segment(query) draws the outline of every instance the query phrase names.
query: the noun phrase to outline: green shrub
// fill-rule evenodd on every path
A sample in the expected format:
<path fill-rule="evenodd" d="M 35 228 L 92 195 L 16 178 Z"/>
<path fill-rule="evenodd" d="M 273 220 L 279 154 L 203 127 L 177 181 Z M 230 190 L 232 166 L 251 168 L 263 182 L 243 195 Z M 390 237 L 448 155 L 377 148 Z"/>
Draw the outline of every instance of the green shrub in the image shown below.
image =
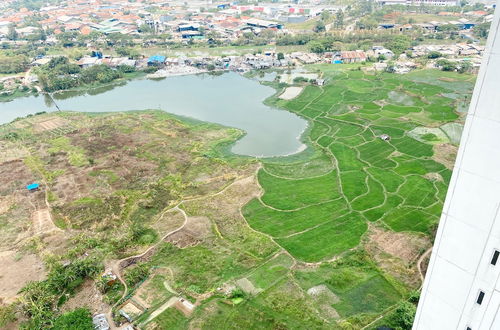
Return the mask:
<path fill-rule="evenodd" d="M 90 311 L 85 308 L 79 308 L 72 311 L 63 314 L 57 317 L 52 328 L 54 330 L 93 330 L 94 328 Z"/>

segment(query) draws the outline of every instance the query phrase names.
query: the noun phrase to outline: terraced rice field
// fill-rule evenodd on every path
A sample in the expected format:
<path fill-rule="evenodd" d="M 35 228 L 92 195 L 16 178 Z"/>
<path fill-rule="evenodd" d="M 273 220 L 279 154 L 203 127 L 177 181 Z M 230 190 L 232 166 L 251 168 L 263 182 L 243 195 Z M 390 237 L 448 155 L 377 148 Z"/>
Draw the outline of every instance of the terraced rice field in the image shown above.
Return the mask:
<path fill-rule="evenodd" d="M 461 120 L 457 109 L 460 105 L 456 99 L 444 96 L 458 90 L 462 93 L 471 89 L 474 77 L 453 73 L 449 74 L 434 70 L 418 71 L 405 75 L 397 75 L 385 73 L 369 74 L 359 71 L 323 65 L 310 67 L 322 71 L 328 83 L 324 86 L 306 86 L 301 94 L 293 100 L 272 99 L 270 103 L 295 113 L 309 120 L 310 129 L 305 135 L 305 140 L 310 146 L 309 150 L 298 156 L 267 160 L 257 176 L 264 191 L 262 197 L 251 200 L 244 208 L 243 213 L 252 228 L 267 234 L 299 260 L 310 262 L 329 260 L 346 251 L 358 246 L 370 223 L 377 223 L 396 232 L 410 231 L 431 235 L 438 221 L 452 170 L 442 162 L 438 147 L 458 143 L 455 136 L 451 140 L 440 126 L 452 124 L 456 126 Z"/>

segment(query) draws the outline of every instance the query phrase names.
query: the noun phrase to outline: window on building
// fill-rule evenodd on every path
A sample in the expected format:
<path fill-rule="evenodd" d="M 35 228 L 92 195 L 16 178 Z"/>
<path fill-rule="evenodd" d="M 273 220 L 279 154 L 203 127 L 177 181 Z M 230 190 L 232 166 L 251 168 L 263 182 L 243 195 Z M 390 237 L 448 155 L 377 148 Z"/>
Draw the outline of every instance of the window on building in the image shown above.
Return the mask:
<path fill-rule="evenodd" d="M 476 301 L 477 303 L 477 304 L 481 305 L 483 301 L 485 294 L 483 291 L 480 291 Z"/>
<path fill-rule="evenodd" d="M 497 262 L 500 255 L 500 252 L 497 250 L 495 250 L 491 260 L 491 265 L 496 265 Z"/>

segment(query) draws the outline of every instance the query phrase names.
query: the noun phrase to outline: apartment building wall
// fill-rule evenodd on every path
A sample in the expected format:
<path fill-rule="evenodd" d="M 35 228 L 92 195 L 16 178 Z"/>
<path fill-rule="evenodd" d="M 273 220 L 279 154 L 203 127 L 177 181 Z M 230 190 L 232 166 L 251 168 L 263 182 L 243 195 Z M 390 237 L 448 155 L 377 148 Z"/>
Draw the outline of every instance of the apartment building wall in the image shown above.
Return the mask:
<path fill-rule="evenodd" d="M 490 34 L 468 112 L 460 146 L 438 229 L 413 328 L 417 330 L 477 329 L 500 329 L 500 281 L 500 257 L 495 265 L 491 264 L 495 249 L 500 250 L 500 40 L 499 27 L 500 11 L 497 10 L 491 26 Z M 477 303 L 481 291 L 484 295 L 481 304 Z"/>

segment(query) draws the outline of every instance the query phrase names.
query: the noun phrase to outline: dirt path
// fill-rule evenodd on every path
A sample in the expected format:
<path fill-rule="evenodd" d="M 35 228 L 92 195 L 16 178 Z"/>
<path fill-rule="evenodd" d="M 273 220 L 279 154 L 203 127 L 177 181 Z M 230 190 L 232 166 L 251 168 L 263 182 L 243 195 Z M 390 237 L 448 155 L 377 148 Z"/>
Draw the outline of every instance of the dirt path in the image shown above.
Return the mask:
<path fill-rule="evenodd" d="M 167 233 L 163 236 L 159 242 L 153 245 L 147 249 L 142 253 L 138 255 L 128 257 L 115 261 L 110 267 L 113 272 L 124 286 L 125 288 L 124 292 L 120 300 L 113 307 L 117 305 L 125 298 L 128 293 L 128 288 L 126 283 L 122 277 L 121 271 L 122 269 L 121 264 L 127 261 L 134 259 L 139 259 L 143 257 L 153 249 L 163 242 L 167 237 L 183 229 L 186 224 L 188 220 L 187 214 L 183 210 L 178 207 L 182 202 L 170 210 L 176 210 L 180 212 L 184 217 L 184 221 L 182 225 L 176 229 Z"/>
<path fill-rule="evenodd" d="M 432 247 L 433 249 L 432 245 L 428 250 L 424 252 L 417 262 L 417 268 L 422 282 L 421 287 L 423 286 L 424 278 L 424 276 L 421 267 L 422 263 L 425 259 L 432 251 Z"/>
<path fill-rule="evenodd" d="M 182 225 L 176 229 L 167 233 L 155 244 L 150 247 L 140 254 L 128 257 L 112 262 L 110 266 L 108 266 L 117 277 L 124 287 L 124 292 L 121 298 L 114 304 L 106 315 L 111 329 L 119 329 L 116 326 L 112 317 L 112 309 L 119 305 L 128 294 L 129 289 L 125 281 L 122 276 L 122 269 L 127 268 L 120 266 L 124 263 L 133 259 L 140 259 L 149 253 L 165 240 L 169 236 L 183 229 L 186 225 L 188 221 L 188 216 L 180 207 L 183 203 L 196 200 L 214 197 L 223 193 L 232 186 L 242 180 L 248 179 L 246 178 L 240 178 L 228 185 L 218 192 L 208 195 L 180 201 L 176 206 L 168 210 L 169 211 L 175 210 L 181 213 L 184 217 L 184 221 Z M 154 313 L 155 317 L 161 313 L 155 314 L 156 312 L 153 312 L 148 320 L 152 319 L 151 317 Z M 158 309 L 159 310 L 169 303 L 168 302 Z M 175 292 L 171 287 L 170 292 Z M 170 306 L 163 308 L 163 311 Z"/>
<path fill-rule="evenodd" d="M 32 218 L 34 233 L 34 235 L 39 235 L 57 230 L 60 230 L 55 225 L 52 219 L 50 212 L 48 208 L 45 208 L 36 210 L 32 214 Z"/>
<path fill-rule="evenodd" d="M 167 309 L 171 307 L 176 304 L 179 300 L 179 298 L 177 297 L 173 297 L 168 300 L 168 301 L 153 312 L 151 314 L 145 321 L 140 324 L 140 327 L 150 322 L 155 318 L 162 313 Z"/>

